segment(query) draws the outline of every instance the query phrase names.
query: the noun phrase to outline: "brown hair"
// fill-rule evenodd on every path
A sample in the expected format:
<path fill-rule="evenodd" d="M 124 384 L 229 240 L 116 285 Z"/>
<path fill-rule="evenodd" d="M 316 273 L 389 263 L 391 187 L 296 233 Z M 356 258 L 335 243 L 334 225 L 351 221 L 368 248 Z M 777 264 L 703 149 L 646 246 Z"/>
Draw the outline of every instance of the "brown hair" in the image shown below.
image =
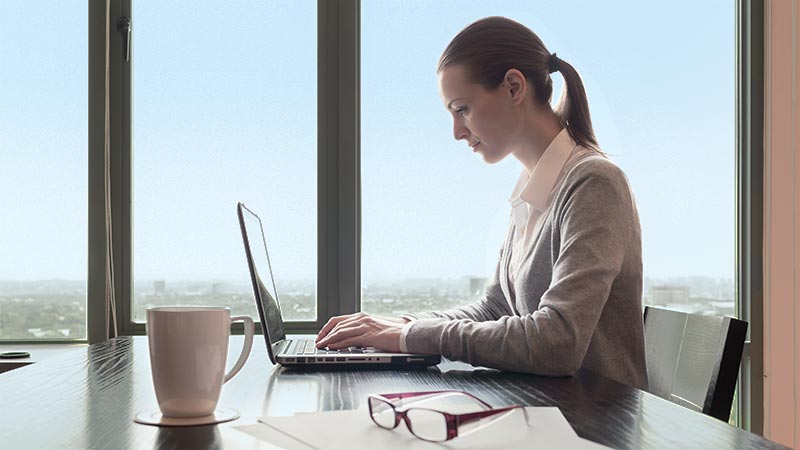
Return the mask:
<path fill-rule="evenodd" d="M 554 111 L 575 142 L 580 145 L 599 150 L 592 126 L 588 103 L 583 83 L 576 69 L 571 65 L 549 53 L 540 38 L 531 30 L 518 22 L 502 17 L 488 17 L 472 23 L 456 35 L 444 51 L 439 61 L 437 72 L 441 72 L 446 67 L 459 64 L 465 66 L 472 81 L 489 89 L 495 89 L 500 86 L 508 70 L 514 68 L 523 73 L 527 81 L 533 88 L 535 98 L 540 104 L 549 105 L 552 97 L 553 85 L 550 75 L 551 69 L 560 71 L 565 81 L 561 97 Z"/>

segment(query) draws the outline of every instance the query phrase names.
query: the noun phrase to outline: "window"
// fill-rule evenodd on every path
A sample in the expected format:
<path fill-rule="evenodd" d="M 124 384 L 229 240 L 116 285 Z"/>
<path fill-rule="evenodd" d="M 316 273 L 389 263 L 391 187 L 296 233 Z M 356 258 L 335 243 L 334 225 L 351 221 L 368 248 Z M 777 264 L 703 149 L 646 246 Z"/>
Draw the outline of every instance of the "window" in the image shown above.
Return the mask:
<path fill-rule="evenodd" d="M 230 4 L 213 1 L 181 5 L 156 5 L 134 1 L 135 50 L 133 60 L 133 240 L 134 270 L 132 314 L 135 321 L 144 322 L 147 307 L 178 304 L 231 306 L 232 313 L 256 316 L 253 294 L 235 210 L 239 200 L 261 216 L 285 319 L 316 321 L 317 183 L 316 74 L 316 3 L 310 1 L 294 2 L 258 1 Z"/>
<path fill-rule="evenodd" d="M 456 11 L 430 2 L 364 2 L 361 8 L 363 246 L 362 257 L 362 310 L 395 315 L 412 309 L 448 307 L 474 300 L 492 269 L 507 223 L 507 195 L 519 169 L 512 160 L 488 168 L 451 137 L 449 119 L 439 102 L 434 67 L 443 46 L 465 24 L 489 14 L 504 14 L 528 24 L 556 51 L 583 71 L 599 141 L 629 176 L 638 199 L 644 239 L 645 303 L 718 314 L 733 312 L 733 137 L 734 11 L 698 11 L 692 15 L 679 14 L 680 8 L 639 4 L 538 6 L 535 13 L 511 4 L 488 9 L 479 2 L 464 2 Z M 254 312 L 233 207 L 241 199 L 263 216 L 287 315 L 294 320 L 312 320 L 317 316 L 316 263 L 316 93 L 315 3 L 253 3 L 242 8 L 226 8 L 212 1 L 178 13 L 186 20 L 166 23 L 169 11 L 156 13 L 143 2 L 134 3 L 134 158 L 133 318 L 141 321 L 145 307 L 166 303 L 229 303 L 239 312 Z M 85 241 L 58 236 L 85 236 L 85 165 L 78 159 L 58 156 L 81 151 L 85 143 L 85 35 L 76 32 L 73 39 L 58 39 L 58 47 L 19 24 L 34 14 L 21 2 L 5 4 L 3 57 L 23 62 L 2 73 L 4 85 L 23 88 L 2 90 L 4 104 L 20 107 L 3 110 L 11 152 L 3 152 L 4 168 L 15 168 L 2 181 L 7 196 L 25 182 L 39 186 L 29 195 L 6 200 L 19 214 L 3 216 L 11 227 L 25 227 L 30 240 L 8 238 L 5 255 L 18 255 L 4 275 L 2 316 L 10 314 L 12 302 L 33 302 L 66 294 L 72 307 L 58 310 L 59 323 L 81 310 L 84 299 Z M 57 329 L 28 319 L 17 339 Z M 86 10 L 67 9 L 68 29 L 81 29 Z M 58 115 L 50 134 L 30 130 L 48 114 Z M 49 277 L 67 283 L 50 294 L 35 282 Z M 47 261 L 25 250 L 52 239 Z M 24 51 L 10 44 L 20 38 L 48 53 Z M 85 336 L 79 328 L 61 327 L 55 332 L 65 337 Z M 571 10 L 569 33 L 557 24 Z M 675 20 L 630 20 L 630 16 L 667 17 Z M 684 31 L 676 34 L 668 23 L 681 23 Z M 207 26 L 209 33 L 195 34 L 196 26 Z M 51 225 L 53 214 L 62 218 L 57 228 Z M 51 69 L 67 65 L 76 69 L 65 72 Z M 631 32 L 649 39 L 625 39 Z M 65 168 L 74 176 L 52 174 Z M 19 92 L 32 92 L 22 103 Z M 1 332 L 10 330 L 7 318 Z"/>
<path fill-rule="evenodd" d="M 567 1 L 526 8 L 514 3 L 459 2 L 458 9 L 447 3 L 417 1 L 390 2 L 362 1 L 362 260 L 362 310 L 392 316 L 411 311 L 448 308 L 477 300 L 488 277 L 492 276 L 511 212 L 507 201 L 522 167 L 512 158 L 489 167 L 463 143 L 453 140 L 451 119 L 440 101 L 435 70 L 438 59 L 450 39 L 469 23 L 488 15 L 504 15 L 530 26 L 551 50 L 575 66 L 583 75 L 598 143 L 628 176 L 637 199 L 643 237 L 644 303 L 695 313 L 734 315 L 735 229 L 735 94 L 736 54 L 735 5 L 672 3 Z M 554 103 L 560 94 L 562 77 L 555 75 Z"/>
<path fill-rule="evenodd" d="M 87 2 L 45 2 L 5 1 L 0 4 L 0 147 L 0 263 L 0 340 L 86 340 L 87 202 Z M 54 17 L 58 22 L 58 32 L 53 33 Z"/>

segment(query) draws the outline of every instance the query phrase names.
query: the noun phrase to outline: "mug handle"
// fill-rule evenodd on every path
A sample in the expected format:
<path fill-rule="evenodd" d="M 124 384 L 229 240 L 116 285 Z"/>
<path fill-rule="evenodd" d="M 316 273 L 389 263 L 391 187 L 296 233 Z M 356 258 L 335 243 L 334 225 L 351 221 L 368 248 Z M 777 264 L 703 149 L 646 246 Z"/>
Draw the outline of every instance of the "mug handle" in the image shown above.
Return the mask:
<path fill-rule="evenodd" d="M 232 369 L 224 376 L 223 384 L 227 382 L 235 376 L 243 367 L 250 354 L 254 335 L 254 322 L 252 318 L 248 316 L 236 316 L 230 318 L 230 325 L 238 321 L 242 321 L 244 325 L 245 335 L 245 340 L 242 351 L 239 358 Z"/>

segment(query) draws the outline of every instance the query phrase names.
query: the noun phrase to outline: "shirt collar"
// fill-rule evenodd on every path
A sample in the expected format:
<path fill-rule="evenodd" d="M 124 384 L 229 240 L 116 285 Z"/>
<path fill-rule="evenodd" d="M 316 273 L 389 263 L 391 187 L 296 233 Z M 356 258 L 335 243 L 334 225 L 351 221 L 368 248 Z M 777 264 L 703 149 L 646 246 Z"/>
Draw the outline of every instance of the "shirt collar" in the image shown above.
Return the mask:
<path fill-rule="evenodd" d="M 521 174 L 509 200 L 512 206 L 519 206 L 522 201 L 541 211 L 545 209 L 547 200 L 562 169 L 576 145 L 565 127 L 558 133 L 545 150 L 530 176 L 524 169 Z"/>

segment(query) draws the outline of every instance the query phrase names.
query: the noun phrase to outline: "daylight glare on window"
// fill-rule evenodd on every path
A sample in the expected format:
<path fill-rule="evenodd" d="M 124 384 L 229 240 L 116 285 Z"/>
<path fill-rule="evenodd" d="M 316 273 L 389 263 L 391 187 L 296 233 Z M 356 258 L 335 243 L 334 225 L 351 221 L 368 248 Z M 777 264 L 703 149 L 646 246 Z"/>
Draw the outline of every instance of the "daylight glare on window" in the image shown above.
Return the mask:
<path fill-rule="evenodd" d="M 39 340 L 86 339 L 87 208 L 87 31 L 87 2 L 52 2 L 2 1 L 0 5 L 0 206 L 0 340 Z M 57 33 L 41 31 L 53 29 L 53 18 L 58 18 Z"/>
<path fill-rule="evenodd" d="M 361 1 L 360 74 L 361 310 L 391 317 L 414 311 L 445 309 L 477 301 L 494 270 L 510 217 L 509 197 L 523 167 L 513 157 L 489 166 L 463 142 L 454 140 L 452 122 L 438 91 L 436 64 L 446 44 L 467 24 L 490 15 L 508 16 L 536 31 L 548 48 L 579 70 L 587 92 L 594 130 L 601 148 L 628 175 L 640 216 L 644 273 L 642 304 L 701 314 L 735 315 L 735 4 L 706 2 L 593 2 L 574 0 L 538 3 L 463 1 Z M 144 322 L 146 308 L 164 305 L 227 305 L 237 314 L 257 315 L 236 213 L 240 200 L 261 217 L 282 311 L 288 321 L 318 320 L 317 273 L 318 248 L 317 1 L 287 2 L 249 0 L 232 9 L 217 1 L 185 4 L 133 2 L 134 42 L 132 49 L 132 320 Z M 0 202 L 4 209 L 0 230 L 0 339 L 86 339 L 87 210 L 87 3 L 46 1 L 49 16 L 59 16 L 58 39 L 40 30 L 50 28 L 38 2 L 0 2 L 0 62 L 14 61 L 0 69 L 0 174 Z M 554 102 L 560 97 L 562 78 L 554 74 Z"/>

